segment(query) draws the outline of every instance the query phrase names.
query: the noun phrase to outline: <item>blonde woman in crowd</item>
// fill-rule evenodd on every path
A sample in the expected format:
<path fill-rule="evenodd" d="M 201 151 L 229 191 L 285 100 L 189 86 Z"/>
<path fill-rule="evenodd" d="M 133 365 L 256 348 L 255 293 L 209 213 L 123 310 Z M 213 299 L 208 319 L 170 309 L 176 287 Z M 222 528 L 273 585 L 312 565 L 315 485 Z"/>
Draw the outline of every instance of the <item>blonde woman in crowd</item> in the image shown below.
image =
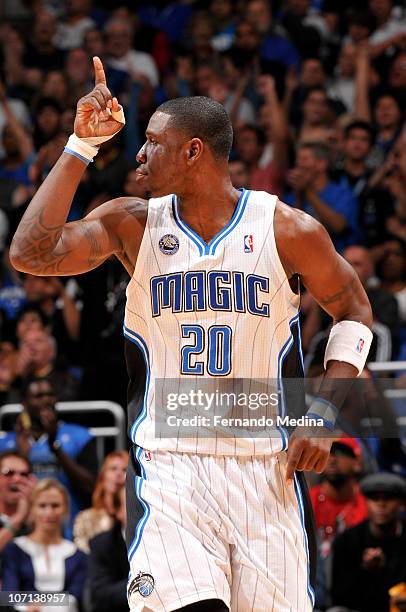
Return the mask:
<path fill-rule="evenodd" d="M 32 493 L 29 520 L 32 530 L 29 535 L 17 537 L 5 547 L 3 554 L 3 578 L 2 587 L 3 591 L 30 592 L 46 593 L 54 592 L 60 594 L 67 591 L 66 605 L 51 605 L 41 606 L 41 602 L 31 602 L 30 606 L 15 606 L 15 610 L 25 610 L 29 612 L 78 612 L 87 574 L 87 557 L 74 543 L 62 537 L 64 524 L 69 515 L 69 500 L 67 490 L 57 480 L 49 478 L 39 481 Z"/>

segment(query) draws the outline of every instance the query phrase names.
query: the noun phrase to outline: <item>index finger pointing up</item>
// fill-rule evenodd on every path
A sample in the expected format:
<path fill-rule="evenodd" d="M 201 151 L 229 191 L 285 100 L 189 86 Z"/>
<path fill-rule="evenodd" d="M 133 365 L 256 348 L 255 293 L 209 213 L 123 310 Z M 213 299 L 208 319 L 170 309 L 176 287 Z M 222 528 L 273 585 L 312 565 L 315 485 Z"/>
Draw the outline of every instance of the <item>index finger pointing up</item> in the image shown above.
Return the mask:
<path fill-rule="evenodd" d="M 95 73 L 95 85 L 102 84 L 106 85 L 106 78 L 104 70 L 103 65 L 99 57 L 95 56 L 93 58 L 93 62 Z"/>

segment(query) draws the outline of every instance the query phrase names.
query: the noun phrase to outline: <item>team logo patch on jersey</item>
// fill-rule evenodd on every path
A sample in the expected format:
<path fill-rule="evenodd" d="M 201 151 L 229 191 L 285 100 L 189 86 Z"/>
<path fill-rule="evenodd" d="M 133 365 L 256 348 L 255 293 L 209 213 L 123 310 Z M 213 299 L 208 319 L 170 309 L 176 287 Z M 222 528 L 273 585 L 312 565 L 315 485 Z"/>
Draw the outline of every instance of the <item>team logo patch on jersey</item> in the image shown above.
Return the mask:
<path fill-rule="evenodd" d="M 245 235 L 244 238 L 244 252 L 247 253 L 253 252 L 253 235 Z"/>
<path fill-rule="evenodd" d="M 357 345 L 356 350 L 359 353 L 361 353 L 363 349 L 364 345 L 364 340 L 361 338 L 360 338 Z"/>
<path fill-rule="evenodd" d="M 162 253 L 169 255 L 175 254 L 179 249 L 179 242 L 178 238 L 174 235 L 170 234 L 165 234 L 167 235 L 163 235 L 159 241 L 159 247 Z"/>
<path fill-rule="evenodd" d="M 138 574 L 131 582 L 128 589 L 128 598 L 130 599 L 131 595 L 138 592 L 143 598 L 150 596 L 154 589 L 154 579 L 151 575 L 147 573 L 139 572 Z"/>

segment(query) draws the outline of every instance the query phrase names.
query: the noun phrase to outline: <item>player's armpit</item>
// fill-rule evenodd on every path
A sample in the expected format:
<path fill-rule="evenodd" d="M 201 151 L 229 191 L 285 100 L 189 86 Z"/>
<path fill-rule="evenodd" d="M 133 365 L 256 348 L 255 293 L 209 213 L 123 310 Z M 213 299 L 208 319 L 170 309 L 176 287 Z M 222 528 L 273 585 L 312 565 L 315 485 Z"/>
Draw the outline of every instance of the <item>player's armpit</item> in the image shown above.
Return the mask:
<path fill-rule="evenodd" d="M 53 227 L 47 227 L 42 212 L 24 228 L 23 239 L 19 241 L 18 248 L 11 249 L 11 263 L 17 270 L 40 276 L 65 275 L 72 275 L 86 272 L 98 266 L 110 256 L 114 254 L 119 255 L 124 252 L 125 233 L 128 229 L 128 225 L 132 225 L 134 241 L 137 242 L 137 233 L 142 237 L 142 225 L 138 222 L 133 210 L 134 198 L 118 198 L 102 205 L 90 213 L 83 219 Z M 51 248 L 52 243 L 56 245 Z"/>
<path fill-rule="evenodd" d="M 335 321 L 346 320 L 352 320 L 363 323 L 370 327 L 372 323 L 372 312 L 367 296 L 355 271 L 336 251 L 326 230 L 320 223 L 305 213 L 278 202 L 275 214 L 275 237 L 280 258 L 288 277 L 297 273 L 306 287 L 319 304 Z"/>

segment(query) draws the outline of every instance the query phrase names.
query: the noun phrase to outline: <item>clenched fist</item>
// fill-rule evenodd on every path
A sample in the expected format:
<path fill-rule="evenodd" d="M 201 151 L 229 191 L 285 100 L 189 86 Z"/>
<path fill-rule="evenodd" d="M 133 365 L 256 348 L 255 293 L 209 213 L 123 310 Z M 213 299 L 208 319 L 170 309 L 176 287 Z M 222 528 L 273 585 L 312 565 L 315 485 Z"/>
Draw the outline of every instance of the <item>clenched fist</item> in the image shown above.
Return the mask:
<path fill-rule="evenodd" d="M 99 57 L 94 57 L 93 61 L 95 72 L 95 86 L 89 94 L 83 97 L 78 101 L 76 115 L 74 125 L 74 132 L 79 138 L 98 137 L 105 137 L 106 140 L 121 130 L 124 125 L 124 122 L 119 121 L 113 116 L 123 109 L 119 104 L 117 98 L 113 97 L 106 83 L 106 78 L 102 62 Z"/>

